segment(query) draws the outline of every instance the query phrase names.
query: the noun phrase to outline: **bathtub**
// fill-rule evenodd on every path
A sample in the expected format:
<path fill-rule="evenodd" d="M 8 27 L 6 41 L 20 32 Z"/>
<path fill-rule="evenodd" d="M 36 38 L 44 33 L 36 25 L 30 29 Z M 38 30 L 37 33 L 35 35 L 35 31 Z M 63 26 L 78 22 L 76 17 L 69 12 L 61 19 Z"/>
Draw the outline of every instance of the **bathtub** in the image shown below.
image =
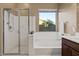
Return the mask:
<path fill-rule="evenodd" d="M 61 48 L 61 34 L 60 36 L 59 32 L 37 32 L 33 34 L 33 47 L 36 48 Z"/>
<path fill-rule="evenodd" d="M 45 55 L 50 56 L 61 56 L 61 37 L 60 33 L 56 32 L 37 32 L 33 34 L 33 47 L 35 51 L 34 50 L 35 55 L 42 55 L 47 56 Z"/>

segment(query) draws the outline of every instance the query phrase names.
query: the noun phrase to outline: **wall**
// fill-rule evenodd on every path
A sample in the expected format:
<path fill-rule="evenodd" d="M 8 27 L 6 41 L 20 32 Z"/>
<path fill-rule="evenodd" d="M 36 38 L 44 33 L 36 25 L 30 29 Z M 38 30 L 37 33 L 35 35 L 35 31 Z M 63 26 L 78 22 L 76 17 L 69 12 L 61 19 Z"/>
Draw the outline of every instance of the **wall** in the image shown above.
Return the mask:
<path fill-rule="evenodd" d="M 76 32 L 76 26 L 77 22 L 76 24 L 77 18 L 77 5 L 74 3 L 69 3 L 71 4 L 65 3 L 67 4 L 62 3 L 64 4 L 60 4 L 59 9 L 59 31 L 62 35 L 64 31 L 64 23 L 67 22 L 68 22 L 68 26 L 67 29 L 68 33 L 71 33 Z"/>
<path fill-rule="evenodd" d="M 57 9 L 57 4 L 55 3 L 30 3 L 24 4 L 26 3 L 20 4 L 21 3 L 17 4 L 16 3 L 16 8 L 19 9 L 25 9 L 29 8 L 31 13 L 31 15 L 37 15 L 38 8 L 39 9 Z"/>
<path fill-rule="evenodd" d="M 0 53 L 1 51 L 1 28 L 0 30 Z M 0 28 L 1 26 L 1 9 L 0 11 Z"/>
<path fill-rule="evenodd" d="M 79 32 L 79 2 L 77 5 L 77 32 Z"/>
<path fill-rule="evenodd" d="M 16 4 L 14 3 L 0 3 L 0 8 L 15 8 L 16 6 Z"/>

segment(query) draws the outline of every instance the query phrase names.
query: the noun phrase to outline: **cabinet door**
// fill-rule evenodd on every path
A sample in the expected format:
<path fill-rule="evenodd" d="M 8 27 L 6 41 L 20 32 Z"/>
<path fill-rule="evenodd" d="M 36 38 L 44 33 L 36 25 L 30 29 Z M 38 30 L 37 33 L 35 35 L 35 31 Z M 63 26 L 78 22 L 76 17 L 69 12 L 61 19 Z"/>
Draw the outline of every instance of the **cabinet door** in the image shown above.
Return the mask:
<path fill-rule="evenodd" d="M 62 44 L 62 56 L 71 56 L 72 55 L 72 51 L 70 47 L 64 44 Z"/>

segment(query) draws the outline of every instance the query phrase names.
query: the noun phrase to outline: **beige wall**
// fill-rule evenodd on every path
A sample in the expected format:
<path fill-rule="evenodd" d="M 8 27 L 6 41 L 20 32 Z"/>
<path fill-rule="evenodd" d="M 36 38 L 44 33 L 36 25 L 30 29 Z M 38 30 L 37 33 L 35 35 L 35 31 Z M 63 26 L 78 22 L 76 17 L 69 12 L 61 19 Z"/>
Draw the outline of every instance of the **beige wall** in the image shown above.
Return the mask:
<path fill-rule="evenodd" d="M 1 11 L 0 13 L 0 52 L 1 50 Z"/>
<path fill-rule="evenodd" d="M 77 5 L 77 32 L 79 32 L 79 2 Z"/>
<path fill-rule="evenodd" d="M 14 3 L 0 3 L 0 8 L 15 8 L 16 6 L 16 4 Z"/>
<path fill-rule="evenodd" d="M 65 22 L 68 22 L 69 27 L 68 25 L 67 29 L 68 33 L 73 33 L 74 31 L 73 30 L 73 26 L 76 30 L 76 26 L 77 22 L 76 24 L 77 18 L 77 4 L 73 3 L 68 4 L 70 3 L 63 4 L 65 3 L 61 4 L 60 3 L 59 10 L 59 30 L 62 34 L 64 31 L 63 27 Z"/>
<path fill-rule="evenodd" d="M 1 49 L 0 52 L 4 51 L 3 50 L 3 45 L 2 47 L 3 41 L 3 15 L 2 17 L 3 13 L 2 11 L 1 13 L 2 10 L 0 8 L 0 49 Z"/>
<path fill-rule="evenodd" d="M 16 4 L 16 8 L 21 9 L 27 9 L 27 8 L 31 9 L 31 12 L 32 10 L 34 15 L 37 15 L 35 14 L 37 9 L 57 9 L 57 4 L 55 3 L 29 3 L 27 4 Z"/>

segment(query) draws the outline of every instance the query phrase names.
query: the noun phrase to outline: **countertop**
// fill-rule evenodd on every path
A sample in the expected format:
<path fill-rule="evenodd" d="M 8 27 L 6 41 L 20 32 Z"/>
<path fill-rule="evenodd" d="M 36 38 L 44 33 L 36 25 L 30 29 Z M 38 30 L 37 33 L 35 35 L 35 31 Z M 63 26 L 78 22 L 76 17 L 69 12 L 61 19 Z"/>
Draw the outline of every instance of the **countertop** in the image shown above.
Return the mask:
<path fill-rule="evenodd" d="M 63 38 L 65 38 L 69 40 L 73 41 L 77 43 L 79 43 L 79 36 L 63 36 Z"/>

